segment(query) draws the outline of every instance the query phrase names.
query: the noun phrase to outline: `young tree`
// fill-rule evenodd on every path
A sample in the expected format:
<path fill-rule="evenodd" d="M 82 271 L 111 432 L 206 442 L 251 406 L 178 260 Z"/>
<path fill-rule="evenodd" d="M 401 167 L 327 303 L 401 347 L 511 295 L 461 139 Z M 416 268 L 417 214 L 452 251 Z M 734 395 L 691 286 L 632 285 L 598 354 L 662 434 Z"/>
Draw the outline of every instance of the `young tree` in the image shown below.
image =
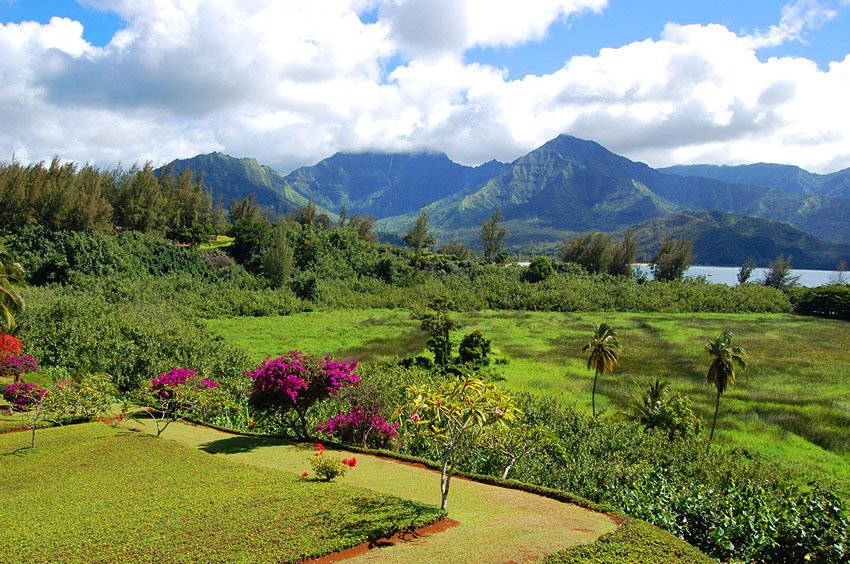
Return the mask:
<path fill-rule="evenodd" d="M 735 386 L 737 375 L 736 367 L 742 370 L 746 369 L 747 364 L 744 358 L 745 353 L 744 349 L 733 342 L 732 332 L 725 332 L 707 343 L 706 350 L 712 359 L 707 375 L 707 381 L 715 386 L 716 392 L 716 400 L 715 411 L 709 440 L 713 440 L 719 409 L 720 398 L 730 384 Z"/>
<path fill-rule="evenodd" d="M 632 266 L 640 249 L 639 244 L 635 237 L 635 230 L 629 229 L 620 241 L 615 244 L 613 248 L 611 261 L 608 270 L 609 274 L 616 276 L 633 276 Z"/>
<path fill-rule="evenodd" d="M 775 260 L 770 263 L 768 271 L 766 272 L 762 281 L 763 285 L 782 290 L 791 287 L 796 286 L 800 277 L 792 275 L 792 268 L 791 263 L 793 257 L 789 255 L 786 260 L 785 255 L 780 255 Z"/>
<path fill-rule="evenodd" d="M 594 417 L 596 416 L 595 403 L 595 395 L 597 387 L 598 375 L 613 371 L 614 367 L 619 363 L 619 352 L 621 348 L 616 334 L 610 326 L 605 323 L 601 323 L 597 328 L 593 335 L 591 341 L 582 348 L 582 352 L 588 354 L 587 369 L 595 369 L 592 392 L 592 412 Z"/>
<path fill-rule="evenodd" d="M 404 411 L 418 434 L 436 445 L 440 452 L 441 466 L 440 493 L 442 510 L 446 511 L 451 481 L 458 458 L 474 446 L 479 435 L 483 429 L 492 425 L 510 423 L 521 414 L 512 397 L 502 392 L 495 386 L 473 376 L 461 377 L 436 386 L 412 386 L 408 388 L 408 400 Z"/>
<path fill-rule="evenodd" d="M 508 229 L 501 226 L 502 214 L 501 210 L 497 209 L 492 215 L 490 221 L 481 221 L 480 235 L 485 261 L 490 262 L 497 262 L 504 252 L 505 246 L 504 240 L 508 233 Z"/>
<path fill-rule="evenodd" d="M 506 461 L 502 473 L 502 478 L 507 479 L 514 466 L 524 457 L 533 455 L 559 444 L 557 434 L 547 426 L 542 424 L 528 425 L 523 419 L 518 419 L 509 425 L 496 425 L 486 428 L 481 434 L 481 444 L 486 448 L 496 453 Z"/>
<path fill-rule="evenodd" d="M 598 232 L 588 232 L 578 236 L 564 244 L 559 253 L 559 257 L 562 261 L 580 265 L 589 273 L 594 274 L 608 271 L 614 251 L 613 239 L 611 235 Z"/>
<path fill-rule="evenodd" d="M 450 363 L 452 345 L 450 337 L 450 332 L 458 327 L 457 323 L 453 321 L 449 315 L 451 304 L 447 298 L 437 298 L 429 305 L 429 309 L 419 317 L 420 321 L 420 328 L 429 334 L 426 344 L 427 348 L 434 354 L 436 367 L 444 368 Z"/>
<path fill-rule="evenodd" d="M 428 215 L 424 210 L 420 210 L 415 222 L 408 230 L 404 237 L 405 243 L 410 247 L 415 250 L 415 262 L 417 270 L 421 269 L 421 257 L 423 250 L 435 244 L 436 240 L 434 236 L 429 232 L 428 221 Z"/>
<path fill-rule="evenodd" d="M 292 246 L 289 240 L 287 224 L 282 223 L 275 226 L 272 231 L 268 247 L 263 257 L 263 274 L 274 286 L 279 287 L 283 286 L 289 278 L 293 268 L 294 254 Z"/>
<path fill-rule="evenodd" d="M 830 276 L 828 283 L 830 285 L 846 285 L 850 282 L 848 282 L 847 270 L 848 269 L 847 262 L 842 259 L 838 264 L 836 268 L 836 272 Z"/>
<path fill-rule="evenodd" d="M 0 240 L 0 329 L 12 330 L 16 326 L 14 314 L 24 309 L 26 304 L 19 291 L 26 286 L 26 279 L 19 263 L 15 262 L 13 258 L 5 249 Z"/>
<path fill-rule="evenodd" d="M 691 408 L 690 400 L 686 397 L 670 393 L 670 385 L 663 380 L 655 379 L 653 384 L 641 389 L 639 396 L 633 396 L 630 402 L 627 406 L 629 418 L 643 425 L 646 430 L 655 429 L 665 430 L 670 438 L 695 436 L 699 431 L 700 425 L 699 420 Z"/>
<path fill-rule="evenodd" d="M 693 264 L 694 258 L 692 251 L 692 242 L 688 240 L 664 239 L 658 252 L 651 260 L 655 280 L 668 281 L 681 280 L 688 268 Z"/>
<path fill-rule="evenodd" d="M 756 266 L 754 259 L 751 255 L 742 265 L 737 276 L 738 285 L 742 285 L 748 282 Z"/>
<path fill-rule="evenodd" d="M 217 387 L 217 383 L 211 379 L 205 378 L 193 369 L 175 368 L 167 373 L 161 374 L 151 380 L 151 385 L 145 399 L 149 406 L 144 410 L 154 421 L 156 428 L 156 436 L 159 437 L 170 424 L 186 414 L 190 414 L 203 399 L 203 394 L 212 389 Z"/>

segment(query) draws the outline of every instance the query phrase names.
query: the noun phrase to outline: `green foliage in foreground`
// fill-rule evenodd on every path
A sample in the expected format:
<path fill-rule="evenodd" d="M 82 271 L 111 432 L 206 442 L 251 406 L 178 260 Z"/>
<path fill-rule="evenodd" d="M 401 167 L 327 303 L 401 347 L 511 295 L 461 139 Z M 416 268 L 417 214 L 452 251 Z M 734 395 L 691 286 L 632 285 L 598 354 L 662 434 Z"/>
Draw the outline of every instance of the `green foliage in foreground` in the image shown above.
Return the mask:
<path fill-rule="evenodd" d="M 419 526 L 436 520 L 441 514 L 438 509 L 345 486 L 298 479 L 298 475 L 233 463 L 163 440 L 95 423 L 41 431 L 40 447 L 20 450 L 25 438 L 18 434 L 0 435 L 0 451 L 4 471 L 0 477 L 0 514 L 7 516 L 0 542 L 4 562 L 117 562 L 140 561 L 175 562 L 232 562 L 237 561 L 292 562 L 346 548 L 411 525 Z"/>
<path fill-rule="evenodd" d="M 619 564 L 631 562 L 639 562 L 643 564 L 665 564 L 679 562 L 690 564 L 710 563 L 715 561 L 696 549 L 680 541 L 672 535 L 642 521 L 630 519 L 623 523 L 618 530 L 602 537 L 595 543 L 577 546 L 548 557 L 543 562 L 547 564 L 575 564 L 591 562 L 598 564 Z"/>

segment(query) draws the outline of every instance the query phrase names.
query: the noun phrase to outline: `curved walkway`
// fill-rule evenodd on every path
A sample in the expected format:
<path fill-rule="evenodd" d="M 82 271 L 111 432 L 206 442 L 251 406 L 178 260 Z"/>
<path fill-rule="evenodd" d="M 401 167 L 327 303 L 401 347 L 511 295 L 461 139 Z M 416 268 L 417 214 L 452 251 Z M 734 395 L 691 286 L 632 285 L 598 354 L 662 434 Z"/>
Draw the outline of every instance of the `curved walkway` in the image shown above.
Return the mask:
<path fill-rule="evenodd" d="M 616 529 L 614 521 L 607 515 L 526 492 L 493 486 L 455 477 L 452 482 L 448 506 L 448 516 L 461 524 L 447 531 L 417 540 L 370 551 L 354 558 L 350 562 L 397 562 L 484 563 L 529 562 L 577 544 L 592 542 L 600 536 Z M 313 451 L 309 446 L 286 444 L 275 440 L 234 435 L 205 427 L 176 422 L 163 433 L 162 439 L 177 441 L 235 461 L 300 473 L 311 469 L 308 460 Z M 419 502 L 439 505 L 439 474 L 429 469 L 385 458 L 355 453 L 358 465 L 339 480 L 344 483 Z M 349 457 L 353 454 L 329 449 L 326 454 Z"/>

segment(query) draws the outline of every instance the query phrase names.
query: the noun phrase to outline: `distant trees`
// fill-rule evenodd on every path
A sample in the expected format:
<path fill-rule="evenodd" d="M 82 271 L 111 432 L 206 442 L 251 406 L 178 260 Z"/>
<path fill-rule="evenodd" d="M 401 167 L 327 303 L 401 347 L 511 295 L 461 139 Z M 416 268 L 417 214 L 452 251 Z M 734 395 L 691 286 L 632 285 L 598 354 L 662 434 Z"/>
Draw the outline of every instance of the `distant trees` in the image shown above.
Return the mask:
<path fill-rule="evenodd" d="M 746 369 L 747 364 L 744 358 L 745 353 L 744 349 L 734 343 L 732 333 L 727 331 L 707 343 L 706 350 L 712 360 L 707 375 L 708 383 L 713 384 L 716 390 L 716 398 L 715 411 L 709 441 L 713 440 L 719 409 L 720 398 L 730 384 L 735 386 L 737 375 L 737 368 Z"/>
<path fill-rule="evenodd" d="M 502 214 L 501 210 L 497 209 L 493 213 L 490 220 L 481 222 L 480 235 L 485 262 L 504 262 L 505 245 L 504 240 L 508 233 L 508 229 L 501 226 Z"/>
<path fill-rule="evenodd" d="M 754 260 L 754 259 L 751 255 L 741 266 L 737 276 L 737 279 L 739 286 L 748 282 L 756 266 Z"/>
<path fill-rule="evenodd" d="M 792 275 L 792 256 L 785 257 L 784 255 L 780 255 L 770 263 L 768 270 L 765 274 L 761 284 L 778 289 L 784 289 L 798 285 L 799 276 Z"/>
<path fill-rule="evenodd" d="M 681 280 L 686 270 L 693 264 L 694 258 L 692 251 L 692 242 L 688 240 L 667 238 L 662 241 L 660 249 L 651 260 L 653 273 L 656 280 L 666 281 Z"/>
<path fill-rule="evenodd" d="M 11 230 L 36 224 L 55 230 L 94 230 L 108 233 L 114 230 L 132 230 L 160 234 L 177 241 L 193 244 L 207 240 L 214 231 L 212 198 L 201 177 L 195 177 L 189 169 L 177 174 L 173 166 L 157 172 L 151 163 L 129 169 L 101 170 L 87 165 L 79 169 L 72 163 L 62 163 L 56 158 L 48 165 L 41 163 L 24 166 L 16 162 L 0 165 L 0 223 Z"/>
<path fill-rule="evenodd" d="M 415 251 L 415 263 L 417 270 L 421 269 L 421 259 L 423 251 L 435 244 L 436 240 L 434 236 L 430 232 L 428 225 L 428 214 L 423 210 L 420 211 L 415 222 L 408 230 L 404 237 L 405 243 Z"/>
<path fill-rule="evenodd" d="M 590 342 L 582 348 L 582 352 L 588 354 L 587 369 L 595 369 L 592 392 L 592 412 L 594 417 L 596 416 L 595 403 L 595 396 L 599 374 L 603 374 L 613 371 L 614 367 L 619 363 L 619 352 L 621 348 L 616 334 L 612 328 L 606 323 L 602 323 L 596 329 Z"/>
<path fill-rule="evenodd" d="M 590 232 L 582 234 L 564 244 L 558 254 L 559 258 L 565 262 L 577 264 L 590 274 L 606 273 L 616 276 L 632 276 L 632 265 L 639 251 L 639 245 L 635 237 L 634 231 L 629 229 L 620 241 L 614 243 L 613 235 L 599 232 Z"/>
<path fill-rule="evenodd" d="M 633 229 L 629 229 L 625 234 L 621 240 L 614 245 L 612 252 L 611 262 L 608 268 L 609 274 L 616 276 L 630 276 L 632 273 L 632 264 L 634 263 L 640 248 Z"/>

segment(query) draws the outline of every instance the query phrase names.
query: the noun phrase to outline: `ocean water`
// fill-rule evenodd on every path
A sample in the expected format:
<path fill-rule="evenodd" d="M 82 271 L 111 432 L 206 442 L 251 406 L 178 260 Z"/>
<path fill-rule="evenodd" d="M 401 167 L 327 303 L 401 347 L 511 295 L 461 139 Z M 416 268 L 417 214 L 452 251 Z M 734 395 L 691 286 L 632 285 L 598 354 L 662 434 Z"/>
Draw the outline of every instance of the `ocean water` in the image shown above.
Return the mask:
<path fill-rule="evenodd" d="M 737 277 L 740 267 L 693 266 L 686 271 L 685 277 L 692 277 L 705 276 L 710 283 L 718 283 L 733 286 L 737 285 Z M 839 273 L 835 271 L 795 269 L 791 271 L 794 276 L 799 276 L 798 285 L 809 287 L 813 287 L 828 284 L 836 279 Z M 765 268 L 755 268 L 749 282 L 759 282 L 764 278 L 765 274 L 769 269 Z M 650 267 L 646 265 L 639 265 L 640 269 L 647 274 L 651 280 L 652 274 Z M 844 276 L 846 281 L 850 280 L 850 272 L 845 272 Z"/>

